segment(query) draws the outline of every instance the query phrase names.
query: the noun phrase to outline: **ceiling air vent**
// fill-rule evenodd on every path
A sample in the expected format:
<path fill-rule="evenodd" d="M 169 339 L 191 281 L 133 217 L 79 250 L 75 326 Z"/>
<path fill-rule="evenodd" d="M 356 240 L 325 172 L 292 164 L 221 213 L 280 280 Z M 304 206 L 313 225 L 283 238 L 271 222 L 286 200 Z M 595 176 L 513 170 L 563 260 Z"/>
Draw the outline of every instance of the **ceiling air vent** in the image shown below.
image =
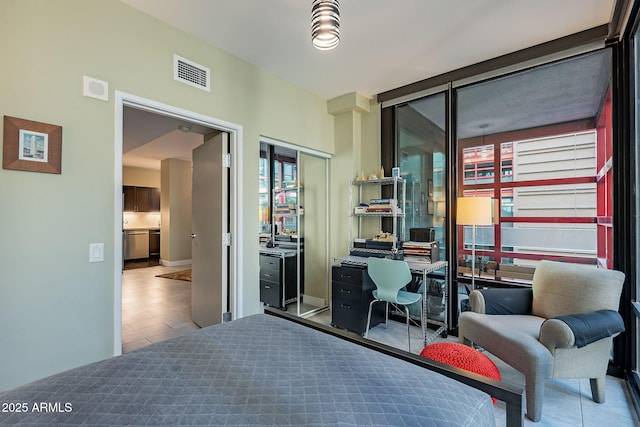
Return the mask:
<path fill-rule="evenodd" d="M 174 78 L 175 80 L 203 90 L 210 91 L 210 69 L 194 62 L 181 57 L 177 55 L 174 55 Z"/>

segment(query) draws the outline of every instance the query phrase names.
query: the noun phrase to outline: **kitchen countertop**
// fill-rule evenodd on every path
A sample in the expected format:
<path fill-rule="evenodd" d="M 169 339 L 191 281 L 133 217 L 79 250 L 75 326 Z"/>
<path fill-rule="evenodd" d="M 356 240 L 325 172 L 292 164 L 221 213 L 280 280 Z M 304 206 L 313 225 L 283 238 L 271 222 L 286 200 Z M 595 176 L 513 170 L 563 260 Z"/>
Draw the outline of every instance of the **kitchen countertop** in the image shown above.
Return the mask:
<path fill-rule="evenodd" d="M 160 227 L 135 227 L 129 228 L 125 227 L 124 226 L 123 231 L 136 231 L 140 230 L 159 231 L 160 229 Z"/>

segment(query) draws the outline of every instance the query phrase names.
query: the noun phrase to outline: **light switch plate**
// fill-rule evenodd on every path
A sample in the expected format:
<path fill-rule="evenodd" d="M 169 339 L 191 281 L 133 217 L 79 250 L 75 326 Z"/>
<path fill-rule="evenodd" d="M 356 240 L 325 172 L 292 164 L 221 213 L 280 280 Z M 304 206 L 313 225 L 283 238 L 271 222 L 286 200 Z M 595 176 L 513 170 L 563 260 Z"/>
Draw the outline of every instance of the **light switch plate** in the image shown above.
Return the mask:
<path fill-rule="evenodd" d="M 104 243 L 91 243 L 89 249 L 90 252 L 89 257 L 89 262 L 103 262 L 104 260 Z"/>

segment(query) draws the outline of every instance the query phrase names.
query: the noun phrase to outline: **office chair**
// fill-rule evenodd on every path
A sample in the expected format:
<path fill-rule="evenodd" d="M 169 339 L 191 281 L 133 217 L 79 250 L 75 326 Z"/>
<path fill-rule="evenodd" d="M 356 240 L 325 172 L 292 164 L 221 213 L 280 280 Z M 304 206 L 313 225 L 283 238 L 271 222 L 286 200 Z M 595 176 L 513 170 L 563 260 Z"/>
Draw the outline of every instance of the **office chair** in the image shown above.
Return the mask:
<path fill-rule="evenodd" d="M 368 312 L 367 324 L 365 332 L 365 338 L 367 338 L 370 325 L 372 309 L 373 304 L 377 302 L 386 302 L 387 306 L 385 312 L 385 328 L 388 320 L 388 303 L 397 306 L 403 306 L 406 316 L 409 352 L 410 350 L 410 315 L 408 306 L 422 300 L 422 295 L 417 293 L 409 292 L 400 290 L 411 281 L 412 277 L 408 264 L 404 261 L 381 258 L 370 257 L 368 260 L 368 274 L 376 286 L 372 293 L 374 299 L 370 302 Z"/>

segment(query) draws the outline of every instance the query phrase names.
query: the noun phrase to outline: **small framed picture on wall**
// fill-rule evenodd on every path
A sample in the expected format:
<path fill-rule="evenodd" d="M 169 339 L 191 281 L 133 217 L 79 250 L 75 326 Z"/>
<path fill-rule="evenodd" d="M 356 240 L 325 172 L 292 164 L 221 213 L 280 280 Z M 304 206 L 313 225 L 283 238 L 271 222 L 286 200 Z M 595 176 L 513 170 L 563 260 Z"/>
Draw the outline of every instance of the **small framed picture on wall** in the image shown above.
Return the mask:
<path fill-rule="evenodd" d="M 3 168 L 8 169 L 56 174 L 61 174 L 61 157 L 62 127 L 60 126 L 23 119 L 8 116 L 4 116 L 3 147 Z"/>

